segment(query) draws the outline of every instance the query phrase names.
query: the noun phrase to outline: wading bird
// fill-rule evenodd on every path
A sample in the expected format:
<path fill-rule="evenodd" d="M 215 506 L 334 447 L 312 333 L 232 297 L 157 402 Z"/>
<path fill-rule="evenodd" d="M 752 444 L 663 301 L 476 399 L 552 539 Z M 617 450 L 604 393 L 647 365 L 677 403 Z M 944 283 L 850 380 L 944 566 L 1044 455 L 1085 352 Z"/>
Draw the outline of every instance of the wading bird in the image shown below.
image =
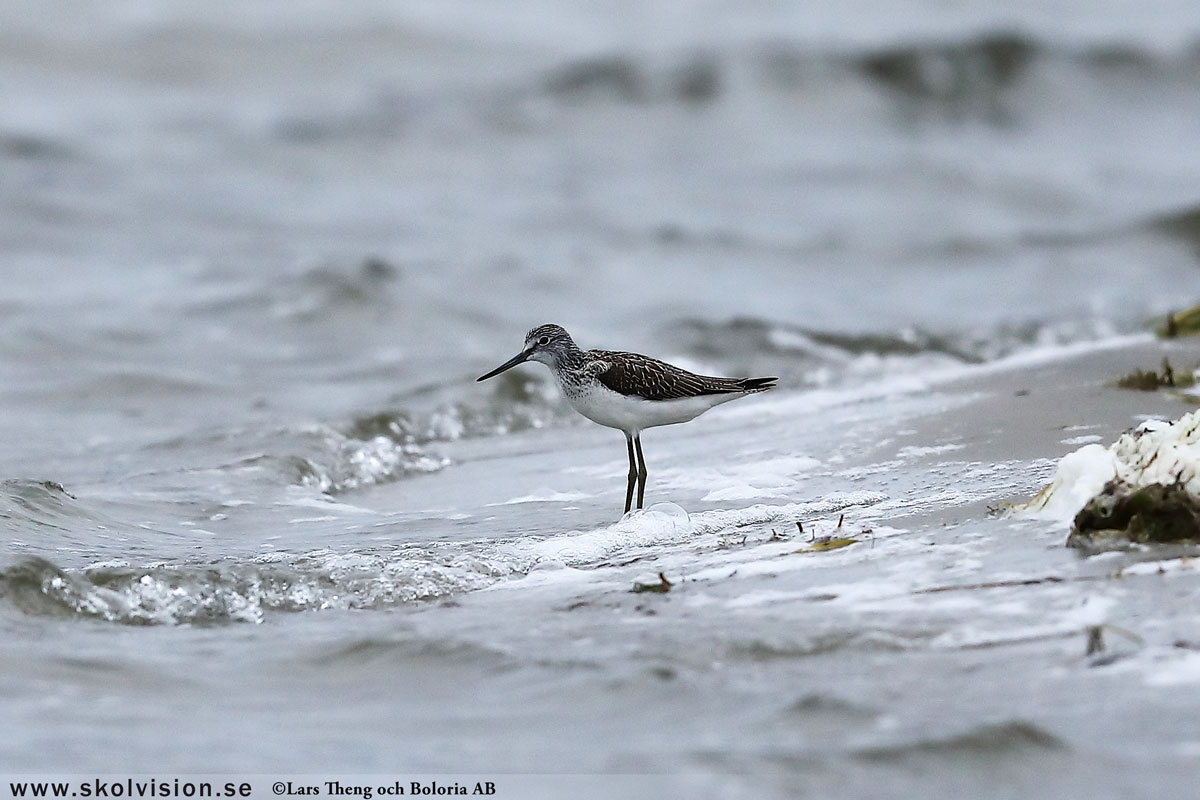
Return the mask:
<path fill-rule="evenodd" d="M 642 509 L 647 473 L 639 435 L 646 428 L 687 422 L 715 406 L 743 396 L 774 388 L 777 378 L 728 378 L 697 375 L 659 360 L 635 353 L 603 350 L 581 350 L 566 331 L 558 325 L 546 324 L 533 329 L 526 335 L 523 350 L 510 360 L 476 380 L 483 381 L 527 361 L 537 361 L 547 365 L 553 372 L 568 403 L 583 416 L 601 425 L 621 430 L 626 435 L 629 463 L 625 513 L 631 510 L 635 485 L 637 489 L 637 508 Z"/>

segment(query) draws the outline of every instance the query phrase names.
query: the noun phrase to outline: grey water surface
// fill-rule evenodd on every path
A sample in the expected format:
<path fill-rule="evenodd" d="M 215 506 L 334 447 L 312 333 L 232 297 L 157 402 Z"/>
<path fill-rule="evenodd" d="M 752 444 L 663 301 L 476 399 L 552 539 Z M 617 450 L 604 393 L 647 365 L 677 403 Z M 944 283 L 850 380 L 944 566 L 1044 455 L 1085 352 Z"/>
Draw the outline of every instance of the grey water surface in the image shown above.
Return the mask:
<path fill-rule="evenodd" d="M 1135 336 L 1149 317 L 1196 303 L 1200 230 L 1200 6 L 1186 0 L 1015 3 L 521 2 L 7 2 L 0 5 L 0 544 L 0 771 L 684 773 L 697 796 L 978 795 L 1010 787 L 1026 796 L 1176 796 L 1200 774 L 1197 584 L 1187 573 L 1153 586 L 1100 580 L 1119 564 L 1062 551 L 1063 525 L 996 515 L 996 506 L 1034 493 L 1080 436 L 1106 443 L 1145 414 L 1182 414 L 1179 400 L 1103 389 L 1121 369 L 1157 366 L 1163 352 Z M 517 352 L 527 328 L 559 322 L 584 346 L 642 351 L 710 374 L 779 375 L 780 389 L 645 436 L 651 510 L 620 520 L 626 464 L 622 437 L 574 417 L 537 364 L 478 385 L 473 378 Z M 1083 656 L 1084 629 L 1118 622 L 1142 640 L 1098 667 Z M 858 537 L 844 550 L 799 554 L 810 535 Z M 675 583 L 667 595 L 630 593 L 662 571 Z M 1167 350 L 1176 365 L 1200 365 L 1193 347 Z"/>

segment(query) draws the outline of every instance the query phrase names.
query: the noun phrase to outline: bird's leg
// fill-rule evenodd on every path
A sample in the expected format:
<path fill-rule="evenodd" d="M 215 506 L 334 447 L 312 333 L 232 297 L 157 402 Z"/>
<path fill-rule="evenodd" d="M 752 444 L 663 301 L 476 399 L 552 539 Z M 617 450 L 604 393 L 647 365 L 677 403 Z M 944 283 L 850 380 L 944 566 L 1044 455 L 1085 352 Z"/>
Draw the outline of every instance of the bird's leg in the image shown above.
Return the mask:
<path fill-rule="evenodd" d="M 642 452 L 640 434 L 632 439 L 636 447 L 636 451 L 638 462 L 638 470 L 639 486 L 637 508 L 642 510 L 643 506 L 643 500 L 646 483 L 647 473 L 644 456 Z"/>
<path fill-rule="evenodd" d="M 633 438 L 627 435 L 627 440 L 629 463 L 629 468 L 627 490 L 625 509 L 625 514 L 630 511 L 635 483 L 638 478 L 637 466 L 635 460 Z"/>

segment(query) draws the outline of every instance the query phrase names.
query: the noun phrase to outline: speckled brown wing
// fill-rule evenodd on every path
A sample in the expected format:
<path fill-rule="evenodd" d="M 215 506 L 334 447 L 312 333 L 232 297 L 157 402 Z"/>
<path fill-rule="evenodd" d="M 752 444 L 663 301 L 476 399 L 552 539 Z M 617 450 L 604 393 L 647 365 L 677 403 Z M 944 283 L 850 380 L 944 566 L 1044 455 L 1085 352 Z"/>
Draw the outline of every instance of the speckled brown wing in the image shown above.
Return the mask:
<path fill-rule="evenodd" d="M 596 378 L 606 387 L 618 393 L 629 396 L 639 396 L 648 400 L 668 400 L 715 394 L 757 391 L 772 388 L 775 378 L 747 379 L 714 377 L 697 375 L 659 360 L 638 354 L 618 351 L 593 350 L 588 352 L 589 361 L 597 362 Z M 606 364 L 608 369 L 601 369 Z"/>

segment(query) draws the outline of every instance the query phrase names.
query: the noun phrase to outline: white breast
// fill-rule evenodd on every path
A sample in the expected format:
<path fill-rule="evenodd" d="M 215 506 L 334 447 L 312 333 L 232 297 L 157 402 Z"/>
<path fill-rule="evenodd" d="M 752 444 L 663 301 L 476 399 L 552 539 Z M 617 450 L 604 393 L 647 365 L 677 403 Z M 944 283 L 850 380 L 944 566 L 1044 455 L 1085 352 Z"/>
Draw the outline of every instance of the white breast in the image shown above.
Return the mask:
<path fill-rule="evenodd" d="M 632 435 L 646 428 L 686 422 L 715 406 L 742 396 L 742 393 L 711 394 L 688 398 L 650 401 L 640 397 L 623 395 L 598 384 L 592 384 L 585 387 L 563 386 L 564 395 L 573 408 L 587 418 L 601 425 L 621 430 Z"/>

